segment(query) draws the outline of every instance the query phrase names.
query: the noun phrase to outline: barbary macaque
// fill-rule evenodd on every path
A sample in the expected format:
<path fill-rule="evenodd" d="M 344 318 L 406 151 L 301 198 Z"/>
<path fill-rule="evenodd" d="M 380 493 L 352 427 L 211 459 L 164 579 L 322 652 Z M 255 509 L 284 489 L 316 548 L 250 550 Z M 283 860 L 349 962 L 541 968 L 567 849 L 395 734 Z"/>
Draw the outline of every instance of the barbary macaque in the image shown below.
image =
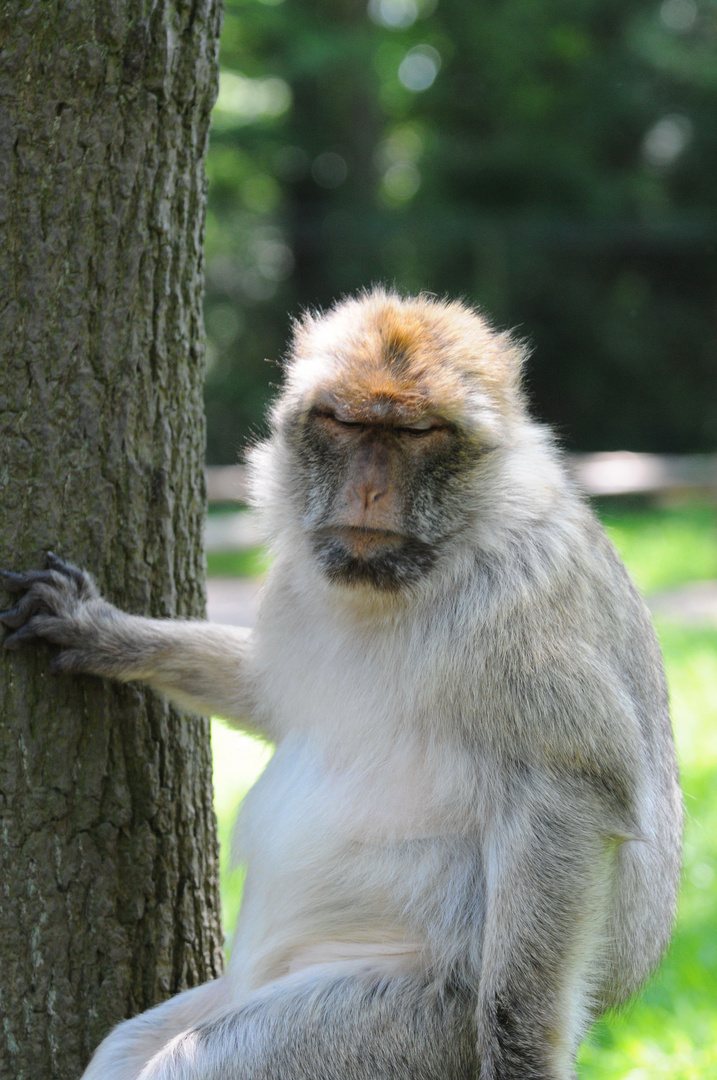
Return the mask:
<path fill-rule="evenodd" d="M 125 615 L 102 598 L 90 575 L 50 556 L 48 569 L 3 577 L 18 604 L 2 617 L 10 650 L 36 637 L 59 645 L 53 670 L 144 682 L 190 709 L 219 716 L 276 744 L 274 757 L 246 799 L 242 814 L 242 855 L 248 866 L 243 903 L 227 973 L 118 1026 L 100 1045 L 84 1076 L 90 1080 L 570 1080 L 579 1043 L 596 1016 L 633 995 L 657 963 L 670 937 L 679 875 L 682 810 L 661 658 L 647 611 L 543 426 L 529 418 L 519 377 L 525 349 L 464 305 L 376 289 L 298 323 L 269 438 L 249 453 L 254 502 L 261 510 L 273 556 L 254 630 Z"/>

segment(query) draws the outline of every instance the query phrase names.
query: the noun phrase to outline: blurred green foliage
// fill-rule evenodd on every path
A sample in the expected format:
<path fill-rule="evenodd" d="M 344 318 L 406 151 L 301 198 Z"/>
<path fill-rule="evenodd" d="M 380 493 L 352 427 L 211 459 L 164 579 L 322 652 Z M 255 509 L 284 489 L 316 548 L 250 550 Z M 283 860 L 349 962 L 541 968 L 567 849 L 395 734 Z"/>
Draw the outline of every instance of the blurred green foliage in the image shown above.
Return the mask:
<path fill-rule="evenodd" d="M 210 362 L 207 389 L 210 462 L 232 462 L 262 414 L 294 314 L 376 281 L 466 297 L 502 326 L 513 326 L 535 346 L 528 382 L 539 415 L 556 424 L 568 445 L 583 449 L 711 450 L 717 443 L 717 359 L 715 355 L 717 268 L 717 0 L 470 0 L 228 0 L 221 50 L 221 82 L 210 146 L 206 316 Z"/>

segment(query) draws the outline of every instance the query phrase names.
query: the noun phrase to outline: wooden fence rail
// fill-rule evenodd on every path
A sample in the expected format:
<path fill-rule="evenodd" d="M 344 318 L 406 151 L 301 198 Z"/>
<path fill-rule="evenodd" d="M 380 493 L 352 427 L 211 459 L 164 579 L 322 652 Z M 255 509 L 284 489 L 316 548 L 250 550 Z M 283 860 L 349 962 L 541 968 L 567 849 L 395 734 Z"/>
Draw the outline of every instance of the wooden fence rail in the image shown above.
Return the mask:
<path fill-rule="evenodd" d="M 621 451 L 600 453 L 571 455 L 570 460 L 577 479 L 587 494 L 592 496 L 640 494 L 704 494 L 717 497 L 717 454 L 681 455 L 661 455 Z M 209 504 L 245 504 L 247 495 L 245 471 L 241 465 L 228 466 L 209 466 L 206 471 Z"/>

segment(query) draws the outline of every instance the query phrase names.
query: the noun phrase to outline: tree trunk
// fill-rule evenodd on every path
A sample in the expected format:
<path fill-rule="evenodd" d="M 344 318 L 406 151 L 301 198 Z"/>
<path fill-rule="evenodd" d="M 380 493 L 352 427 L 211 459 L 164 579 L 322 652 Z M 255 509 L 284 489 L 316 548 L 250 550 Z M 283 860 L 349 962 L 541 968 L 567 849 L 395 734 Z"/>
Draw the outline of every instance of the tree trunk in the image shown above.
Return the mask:
<path fill-rule="evenodd" d="M 44 566 L 47 548 L 93 572 L 108 599 L 130 611 L 158 616 L 201 615 L 204 608 L 202 532 L 204 520 L 201 289 L 205 196 L 204 157 L 216 79 L 220 0 L 16 0 L 2 5 L 0 69 L 0 338 L 0 565 L 19 570 Z M 40 646 L 0 657 L 0 1077 L 74 1079 L 113 1023 L 220 972 L 222 960 L 208 721 L 182 716 L 152 693 L 95 679 L 47 675 L 50 647 Z"/>

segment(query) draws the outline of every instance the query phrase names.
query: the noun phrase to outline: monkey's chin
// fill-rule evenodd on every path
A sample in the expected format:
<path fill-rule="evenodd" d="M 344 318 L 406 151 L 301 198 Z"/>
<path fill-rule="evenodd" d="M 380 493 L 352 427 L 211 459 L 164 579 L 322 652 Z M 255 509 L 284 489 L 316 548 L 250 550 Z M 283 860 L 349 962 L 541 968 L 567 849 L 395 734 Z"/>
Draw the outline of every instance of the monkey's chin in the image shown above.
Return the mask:
<path fill-rule="evenodd" d="M 396 533 L 354 528 L 340 528 L 320 531 L 313 535 L 313 551 L 321 568 L 331 582 L 351 586 L 366 586 L 385 591 L 398 591 L 418 582 L 433 566 L 436 560 L 436 549 L 428 543 Z"/>

